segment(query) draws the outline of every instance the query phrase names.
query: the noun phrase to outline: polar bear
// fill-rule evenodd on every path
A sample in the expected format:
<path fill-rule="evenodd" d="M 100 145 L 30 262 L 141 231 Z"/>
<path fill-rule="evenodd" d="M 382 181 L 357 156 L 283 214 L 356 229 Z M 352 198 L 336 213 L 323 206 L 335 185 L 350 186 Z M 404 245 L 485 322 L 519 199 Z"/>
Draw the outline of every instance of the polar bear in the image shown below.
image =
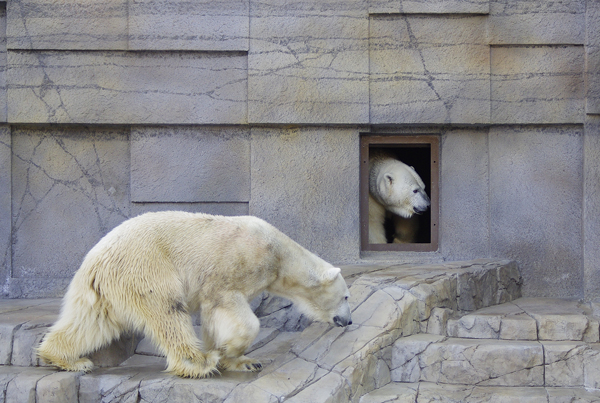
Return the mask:
<path fill-rule="evenodd" d="M 298 305 L 300 310 L 312 319 L 342 326 L 352 324 L 348 301 L 349 291 L 339 269 L 319 258 L 261 219 L 249 216 L 229 217 L 170 211 L 144 214 L 126 221 L 107 234 L 87 254 L 66 292 L 59 318 L 42 340 L 37 352 L 46 362 L 68 371 L 90 371 L 94 364 L 85 356 L 106 345 L 126 331 L 142 332 L 153 341 L 166 357 L 168 371 L 183 377 L 202 378 L 222 370 L 245 371 L 259 371 L 262 367 L 259 362 L 242 354 L 259 333 L 259 322 L 248 302 L 265 290 L 289 299 Z M 190 314 L 197 311 L 201 313 L 203 348 L 194 331 Z"/>
<path fill-rule="evenodd" d="M 403 243 L 415 242 L 415 237 L 418 230 L 418 222 L 414 216 L 427 210 L 430 204 L 430 200 L 425 191 L 425 184 L 413 168 L 394 158 L 391 154 L 384 152 L 373 152 L 369 160 L 369 243 L 374 244 L 387 243 L 384 225 L 388 212 L 393 213 L 393 218 L 395 230 L 394 242 Z"/>

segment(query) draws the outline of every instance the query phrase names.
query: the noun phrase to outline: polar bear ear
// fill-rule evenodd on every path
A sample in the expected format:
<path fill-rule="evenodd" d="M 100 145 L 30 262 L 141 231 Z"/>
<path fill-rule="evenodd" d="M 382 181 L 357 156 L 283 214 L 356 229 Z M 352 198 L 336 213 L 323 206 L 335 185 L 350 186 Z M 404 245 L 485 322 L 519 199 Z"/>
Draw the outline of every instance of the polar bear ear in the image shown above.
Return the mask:
<path fill-rule="evenodd" d="M 340 273 L 342 269 L 335 267 L 327 269 L 323 274 L 322 277 L 323 282 L 325 283 L 329 283 L 334 281 Z"/>

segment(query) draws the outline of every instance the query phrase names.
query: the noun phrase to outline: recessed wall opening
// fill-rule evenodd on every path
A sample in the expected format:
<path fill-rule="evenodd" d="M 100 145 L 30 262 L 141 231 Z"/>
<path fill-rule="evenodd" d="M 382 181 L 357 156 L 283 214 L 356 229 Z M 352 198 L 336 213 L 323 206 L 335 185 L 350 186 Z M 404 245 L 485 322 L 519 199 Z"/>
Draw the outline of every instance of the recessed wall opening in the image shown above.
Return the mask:
<path fill-rule="evenodd" d="M 360 210 L 361 234 L 361 250 L 366 251 L 416 251 L 421 252 L 436 251 L 438 246 L 439 196 L 439 137 L 434 135 L 366 135 L 361 135 Z M 372 178 L 375 184 L 375 193 L 382 193 L 382 189 L 398 191 L 399 182 L 411 182 L 413 187 L 404 186 L 399 198 L 406 201 L 399 207 L 398 197 L 395 198 L 397 207 L 388 206 L 384 208 L 381 194 L 369 196 L 370 165 L 369 160 L 377 157 L 379 162 Z M 413 168 L 425 186 L 423 190 L 418 180 L 411 181 L 412 175 L 409 166 Z M 407 209 L 417 212 L 408 219 L 402 217 L 399 213 Z M 401 161 L 409 167 L 393 162 L 389 159 Z M 386 175 L 391 168 L 394 174 Z M 426 203 L 428 197 L 430 203 L 428 207 Z M 384 165 L 381 160 L 387 161 Z"/>

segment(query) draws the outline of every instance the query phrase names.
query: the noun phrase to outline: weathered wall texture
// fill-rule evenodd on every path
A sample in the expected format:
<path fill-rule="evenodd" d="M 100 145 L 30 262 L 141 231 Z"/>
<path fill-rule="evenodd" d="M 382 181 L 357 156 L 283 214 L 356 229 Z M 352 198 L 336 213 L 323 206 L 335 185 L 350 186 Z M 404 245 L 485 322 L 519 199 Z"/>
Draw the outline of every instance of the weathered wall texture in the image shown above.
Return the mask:
<path fill-rule="evenodd" d="M 593 0 L 362 0 L 310 0 L 295 2 L 280 0 L 159 1 L 155 0 L 11 0 L 0 3 L 0 280 L 4 297 L 60 296 L 86 252 L 100 237 L 125 219 L 149 210 L 178 209 L 223 214 L 252 214 L 264 218 L 313 251 L 334 262 L 357 263 L 365 260 L 424 261 L 458 260 L 491 257 L 516 259 L 524 275 L 524 295 L 593 299 L 600 296 L 600 42 L 600 2 Z M 440 135 L 440 244 L 438 252 L 361 254 L 359 238 L 359 135 L 369 133 Z"/>

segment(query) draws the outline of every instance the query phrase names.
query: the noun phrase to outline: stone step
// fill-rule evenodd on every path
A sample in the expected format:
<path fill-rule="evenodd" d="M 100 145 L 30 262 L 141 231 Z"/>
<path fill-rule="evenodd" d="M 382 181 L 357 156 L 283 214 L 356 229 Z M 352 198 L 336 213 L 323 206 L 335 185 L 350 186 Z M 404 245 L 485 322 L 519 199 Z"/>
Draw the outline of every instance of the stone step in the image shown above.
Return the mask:
<path fill-rule="evenodd" d="M 596 343 L 600 341 L 600 320 L 592 314 L 592 309 L 590 305 L 575 301 L 541 298 L 520 298 L 514 301 L 481 309 L 463 316 L 458 319 L 448 319 L 447 326 L 447 336 L 454 337 L 480 339 L 524 340 L 577 341 Z"/>
<path fill-rule="evenodd" d="M 426 382 L 486 386 L 497 386 L 572 387 L 600 388 L 600 344 L 590 344 L 580 341 L 518 341 L 479 339 L 463 339 L 424 334 L 418 334 L 397 340 L 393 345 L 391 365 L 391 380 L 398 382 Z"/>
<path fill-rule="evenodd" d="M 390 403 L 394 402 L 411 403 L 437 402 L 444 403 L 451 403 L 462 402 L 475 403 L 484 402 L 489 403 L 498 402 L 524 403 L 571 402 L 585 403 L 600 402 L 600 391 L 587 390 L 583 388 L 527 387 L 504 387 L 437 384 L 428 382 L 412 383 L 398 383 L 392 382 L 381 388 L 362 396 L 358 403 Z"/>

